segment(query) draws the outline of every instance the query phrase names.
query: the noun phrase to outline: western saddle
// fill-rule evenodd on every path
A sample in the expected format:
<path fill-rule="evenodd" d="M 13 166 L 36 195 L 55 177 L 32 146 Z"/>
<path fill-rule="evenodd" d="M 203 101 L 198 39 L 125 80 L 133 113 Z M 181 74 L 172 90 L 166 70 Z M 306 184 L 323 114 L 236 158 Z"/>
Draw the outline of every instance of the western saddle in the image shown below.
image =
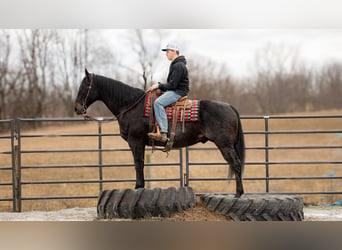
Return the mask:
<path fill-rule="evenodd" d="M 171 124 L 170 137 L 166 144 L 164 149 L 161 151 L 165 152 L 169 152 L 172 148 L 174 141 L 176 130 L 176 126 L 179 118 L 179 114 L 183 115 L 185 114 L 185 110 L 191 109 L 192 107 L 193 102 L 187 98 L 189 97 L 188 96 L 184 96 L 180 98 L 179 97 L 178 101 L 168 106 L 173 108 Z M 158 132 L 156 133 L 160 134 L 160 130 L 155 118 L 153 109 L 154 101 L 162 94 L 160 90 L 158 89 L 153 91 L 152 91 L 148 98 L 150 98 L 149 102 L 151 110 L 150 113 L 149 130 L 153 132 Z M 182 131 L 184 134 L 185 118 L 185 117 L 182 117 Z M 153 139 L 152 141 L 152 149 L 156 148 L 155 147 Z M 183 110 L 183 112 L 179 111 Z"/>

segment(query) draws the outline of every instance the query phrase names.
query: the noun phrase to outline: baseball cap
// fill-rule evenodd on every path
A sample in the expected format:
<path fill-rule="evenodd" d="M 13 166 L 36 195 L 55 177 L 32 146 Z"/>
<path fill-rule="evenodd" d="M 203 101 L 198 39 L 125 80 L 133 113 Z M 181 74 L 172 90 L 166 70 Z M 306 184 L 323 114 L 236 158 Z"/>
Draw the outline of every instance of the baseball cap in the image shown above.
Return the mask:
<path fill-rule="evenodd" d="M 177 51 L 179 51 L 179 49 L 177 45 L 173 43 L 168 43 L 170 44 L 167 44 L 165 48 L 162 49 L 162 51 L 172 50 Z"/>

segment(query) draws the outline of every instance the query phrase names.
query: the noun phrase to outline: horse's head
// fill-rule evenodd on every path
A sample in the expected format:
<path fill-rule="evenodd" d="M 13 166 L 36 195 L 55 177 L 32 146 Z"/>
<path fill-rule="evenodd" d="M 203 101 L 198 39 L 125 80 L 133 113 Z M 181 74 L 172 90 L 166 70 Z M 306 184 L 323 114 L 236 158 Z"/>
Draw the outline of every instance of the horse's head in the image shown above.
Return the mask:
<path fill-rule="evenodd" d="M 94 79 L 94 74 L 90 74 L 85 68 L 85 76 L 82 81 L 80 86 L 79 89 L 75 103 L 75 112 L 79 115 L 86 115 L 87 111 L 87 109 L 96 99 L 96 93 L 95 87 L 93 83 Z"/>

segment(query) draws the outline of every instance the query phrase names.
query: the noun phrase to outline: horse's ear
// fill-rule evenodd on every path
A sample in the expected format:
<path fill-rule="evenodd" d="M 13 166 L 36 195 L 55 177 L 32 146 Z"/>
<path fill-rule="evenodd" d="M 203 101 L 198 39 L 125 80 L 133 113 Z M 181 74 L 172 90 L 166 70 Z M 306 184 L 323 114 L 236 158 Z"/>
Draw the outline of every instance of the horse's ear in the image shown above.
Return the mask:
<path fill-rule="evenodd" d="M 88 80 L 90 80 L 90 74 L 86 68 L 85 69 L 85 74 Z"/>

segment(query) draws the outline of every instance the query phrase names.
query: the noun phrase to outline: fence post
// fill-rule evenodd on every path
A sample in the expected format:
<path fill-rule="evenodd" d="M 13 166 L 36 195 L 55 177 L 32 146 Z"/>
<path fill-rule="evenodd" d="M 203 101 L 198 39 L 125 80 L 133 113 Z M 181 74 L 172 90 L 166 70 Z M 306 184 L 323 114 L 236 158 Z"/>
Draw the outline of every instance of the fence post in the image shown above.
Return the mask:
<path fill-rule="evenodd" d="M 183 185 L 183 150 L 181 147 L 179 150 L 179 154 L 180 170 L 180 187 L 184 186 Z"/>
<path fill-rule="evenodd" d="M 146 162 L 147 163 L 145 167 L 146 171 L 146 177 L 149 181 L 146 182 L 146 188 L 151 188 L 152 186 L 150 179 L 152 179 L 152 166 L 148 164 L 152 163 L 151 162 L 151 154 L 147 153 L 145 154 Z"/>
<path fill-rule="evenodd" d="M 15 166 L 17 163 L 17 156 L 15 153 L 15 147 L 14 143 L 15 133 L 15 125 L 14 120 L 11 120 L 11 148 L 12 166 L 12 186 L 13 208 L 12 206 L 13 212 L 16 212 L 16 188 L 15 184 L 16 180 L 15 170 Z"/>
<path fill-rule="evenodd" d="M 99 120 L 98 123 L 98 142 L 99 156 L 98 154 L 99 160 L 99 185 L 100 193 L 101 193 L 103 189 L 103 185 L 102 180 L 103 180 L 102 161 L 102 127 L 101 120 Z"/>
<path fill-rule="evenodd" d="M 266 180 L 266 193 L 270 192 L 269 191 L 269 116 L 264 116 L 265 126 L 265 162 Z"/>
<path fill-rule="evenodd" d="M 20 186 L 20 179 L 18 159 L 19 154 L 18 145 L 15 145 L 14 148 L 14 187 L 14 212 L 21 212 L 20 205 L 20 190 L 19 192 Z"/>
<path fill-rule="evenodd" d="M 14 146 L 14 188 L 15 192 L 14 193 L 14 197 L 16 205 L 15 208 L 15 212 L 20 212 L 22 211 L 21 188 L 21 146 L 20 125 L 20 119 L 16 119 L 15 123 L 16 135 L 17 140 L 18 144 Z"/>
<path fill-rule="evenodd" d="M 184 185 L 186 188 L 189 184 L 189 150 L 187 146 L 185 150 L 186 152 L 186 171 L 184 175 Z"/>

